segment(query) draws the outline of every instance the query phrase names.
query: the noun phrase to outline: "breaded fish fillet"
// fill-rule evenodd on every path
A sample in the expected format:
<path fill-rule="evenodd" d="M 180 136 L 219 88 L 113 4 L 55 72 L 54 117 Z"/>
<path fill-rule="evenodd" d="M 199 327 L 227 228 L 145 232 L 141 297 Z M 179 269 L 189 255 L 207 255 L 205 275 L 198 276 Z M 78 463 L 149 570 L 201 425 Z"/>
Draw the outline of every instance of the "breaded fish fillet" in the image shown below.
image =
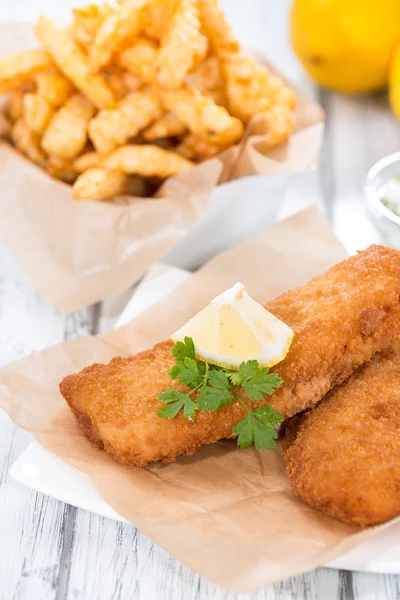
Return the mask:
<path fill-rule="evenodd" d="M 384 522 L 400 514 L 400 344 L 377 355 L 368 363 L 363 366 L 344 383 L 336 388 L 316 407 L 292 418 L 287 424 L 284 451 L 287 474 L 296 493 L 304 502 L 328 515 L 349 523 L 365 527 Z"/>
<path fill-rule="evenodd" d="M 294 329 L 294 339 L 287 357 L 274 369 L 285 381 L 273 396 L 266 396 L 264 404 L 271 403 L 285 418 L 314 405 L 335 385 L 345 380 L 357 367 L 370 359 L 372 355 L 386 347 L 390 341 L 400 335 L 400 252 L 389 248 L 374 246 L 342 262 L 303 286 L 282 295 L 267 304 L 266 308 Z M 201 445 L 231 436 L 233 427 L 244 415 L 244 409 L 237 403 L 212 413 L 199 411 L 192 422 L 179 415 L 171 420 L 160 419 L 156 414 L 160 407 L 157 395 L 168 388 L 187 389 L 170 380 L 166 371 L 175 363 L 171 353 L 172 342 L 165 340 L 152 349 L 128 358 L 116 358 L 107 365 L 96 364 L 64 379 L 60 386 L 61 392 L 82 425 L 87 436 L 99 446 L 104 448 L 120 462 L 142 466 L 155 461 L 172 462 L 180 455 L 191 454 Z"/>

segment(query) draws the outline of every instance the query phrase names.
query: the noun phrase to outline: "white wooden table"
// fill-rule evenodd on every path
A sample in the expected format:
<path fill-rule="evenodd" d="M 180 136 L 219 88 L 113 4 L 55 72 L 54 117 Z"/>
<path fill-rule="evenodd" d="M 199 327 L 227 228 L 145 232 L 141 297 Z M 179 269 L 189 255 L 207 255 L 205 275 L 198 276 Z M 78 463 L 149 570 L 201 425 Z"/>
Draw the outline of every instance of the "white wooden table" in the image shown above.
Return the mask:
<path fill-rule="evenodd" d="M 253 595 L 234 596 L 201 579 L 182 566 L 133 527 L 105 519 L 32 492 L 8 479 L 8 468 L 29 443 L 29 436 L 15 428 L 6 416 L 0 415 L 0 600 L 195 600 L 227 600 L 251 598 L 255 600 L 312 599 L 400 599 L 400 577 L 320 569 L 264 589 Z M 386 97 L 348 98 L 312 89 L 291 52 L 286 33 L 288 0 L 225 0 L 223 4 L 238 33 L 246 44 L 263 50 L 290 78 L 317 95 L 326 111 L 327 127 L 317 182 L 308 180 L 292 193 L 284 210 L 300 207 L 311 200 L 319 201 L 342 239 L 351 251 L 377 241 L 378 237 L 364 216 L 362 186 L 367 169 L 379 158 L 400 148 L 400 128 L 389 114 Z M 35 291 L 6 249 L 0 245 L 0 364 L 3 365 L 55 343 L 111 326 L 112 320 L 101 319 L 104 307 L 97 305 L 67 317 L 48 306 Z M 40 13 L 67 15 L 71 2 L 67 0 L 0 0 L 0 18 L 32 19 Z"/>

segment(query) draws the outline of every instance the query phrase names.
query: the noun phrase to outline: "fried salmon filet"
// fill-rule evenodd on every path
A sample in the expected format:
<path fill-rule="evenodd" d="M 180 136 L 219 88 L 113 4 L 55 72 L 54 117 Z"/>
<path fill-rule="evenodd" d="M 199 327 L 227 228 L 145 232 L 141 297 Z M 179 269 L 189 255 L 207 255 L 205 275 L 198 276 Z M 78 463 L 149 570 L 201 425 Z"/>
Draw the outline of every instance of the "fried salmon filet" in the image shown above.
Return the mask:
<path fill-rule="evenodd" d="M 287 473 L 295 492 L 304 502 L 330 516 L 362 527 L 374 525 L 390 519 L 400 514 L 400 346 L 398 342 L 391 348 L 375 356 L 370 362 L 363 366 L 344 383 L 333 390 L 317 407 L 289 420 L 284 443 L 284 455 Z"/>
<path fill-rule="evenodd" d="M 303 286 L 283 294 L 265 306 L 269 310 L 294 330 L 294 339 L 287 357 L 273 369 L 283 378 L 284 384 L 271 396 L 266 396 L 262 404 L 271 403 L 286 418 L 316 404 L 328 391 L 351 375 L 354 370 L 400 335 L 400 251 L 372 245 L 370 248 L 340 263 Z M 168 388 L 186 389 L 170 379 L 166 371 L 175 363 L 171 353 L 172 342 L 165 341 L 144 352 L 128 358 L 115 358 L 107 365 L 95 364 L 76 374 L 65 377 L 60 386 L 61 393 L 79 420 L 87 436 L 100 447 L 104 447 L 115 459 L 125 464 L 143 466 L 155 461 L 171 462 L 181 455 L 191 454 L 202 444 L 211 443 L 232 435 L 232 428 L 244 415 L 244 409 L 237 403 L 220 409 L 214 413 L 198 411 L 193 422 L 180 415 L 171 420 L 160 419 L 156 414 L 160 407 L 157 395 Z"/>

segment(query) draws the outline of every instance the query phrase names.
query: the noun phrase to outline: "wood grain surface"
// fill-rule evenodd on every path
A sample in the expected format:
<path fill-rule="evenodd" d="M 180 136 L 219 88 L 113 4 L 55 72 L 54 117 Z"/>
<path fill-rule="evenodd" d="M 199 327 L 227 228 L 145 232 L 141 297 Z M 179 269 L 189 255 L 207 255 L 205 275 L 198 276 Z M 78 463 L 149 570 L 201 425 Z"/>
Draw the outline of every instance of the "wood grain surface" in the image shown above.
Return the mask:
<path fill-rule="evenodd" d="M 29 435 L 16 429 L 8 418 L 0 414 L 0 600 L 243 600 L 396 599 L 400 599 L 400 577 L 321 569 L 282 582 L 251 595 L 230 594 L 193 574 L 133 527 L 94 515 L 33 492 L 9 480 L 8 468 L 29 443 Z M 365 215 L 362 186 L 367 171 L 377 159 L 400 148 L 400 129 L 391 115 L 384 95 L 361 98 L 349 98 L 313 89 L 298 65 L 290 49 L 286 33 L 289 1 L 261 0 L 224 0 L 223 4 L 237 32 L 246 45 L 260 49 L 293 80 L 319 99 L 326 112 L 327 126 L 318 174 L 304 179 L 290 193 L 282 210 L 283 214 L 299 209 L 313 201 L 318 201 L 350 252 L 380 240 Z M 7 250 L 0 243 L 0 366 L 53 344 L 112 326 L 114 317 L 101 319 L 111 306 L 95 306 L 67 317 L 48 306 L 35 291 Z M 41 12 L 66 17 L 72 5 L 83 3 L 64 0 L 0 0 L 0 18 L 32 20 Z"/>

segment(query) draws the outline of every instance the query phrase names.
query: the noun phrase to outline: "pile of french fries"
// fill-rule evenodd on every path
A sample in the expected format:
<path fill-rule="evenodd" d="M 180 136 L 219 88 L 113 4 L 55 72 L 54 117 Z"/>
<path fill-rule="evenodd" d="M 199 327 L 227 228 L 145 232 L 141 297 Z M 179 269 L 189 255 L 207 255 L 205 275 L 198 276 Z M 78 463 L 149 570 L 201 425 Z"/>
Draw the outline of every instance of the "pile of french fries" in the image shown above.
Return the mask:
<path fill-rule="evenodd" d="M 64 27 L 44 15 L 37 20 L 34 30 L 43 47 L 20 53 L 0 62 L 0 93 L 8 93 L 6 112 L 11 124 L 11 141 L 20 152 L 52 176 L 71 184 L 74 199 L 109 199 L 121 194 L 148 195 L 147 182 L 157 186 L 166 178 L 191 168 L 198 162 L 213 157 L 241 140 L 246 124 L 256 115 L 263 125 L 266 136 L 265 148 L 271 148 L 287 140 L 294 128 L 294 94 L 282 81 L 242 51 L 216 0 L 120 0 L 118 4 L 90 5 L 73 11 L 73 23 Z"/>

